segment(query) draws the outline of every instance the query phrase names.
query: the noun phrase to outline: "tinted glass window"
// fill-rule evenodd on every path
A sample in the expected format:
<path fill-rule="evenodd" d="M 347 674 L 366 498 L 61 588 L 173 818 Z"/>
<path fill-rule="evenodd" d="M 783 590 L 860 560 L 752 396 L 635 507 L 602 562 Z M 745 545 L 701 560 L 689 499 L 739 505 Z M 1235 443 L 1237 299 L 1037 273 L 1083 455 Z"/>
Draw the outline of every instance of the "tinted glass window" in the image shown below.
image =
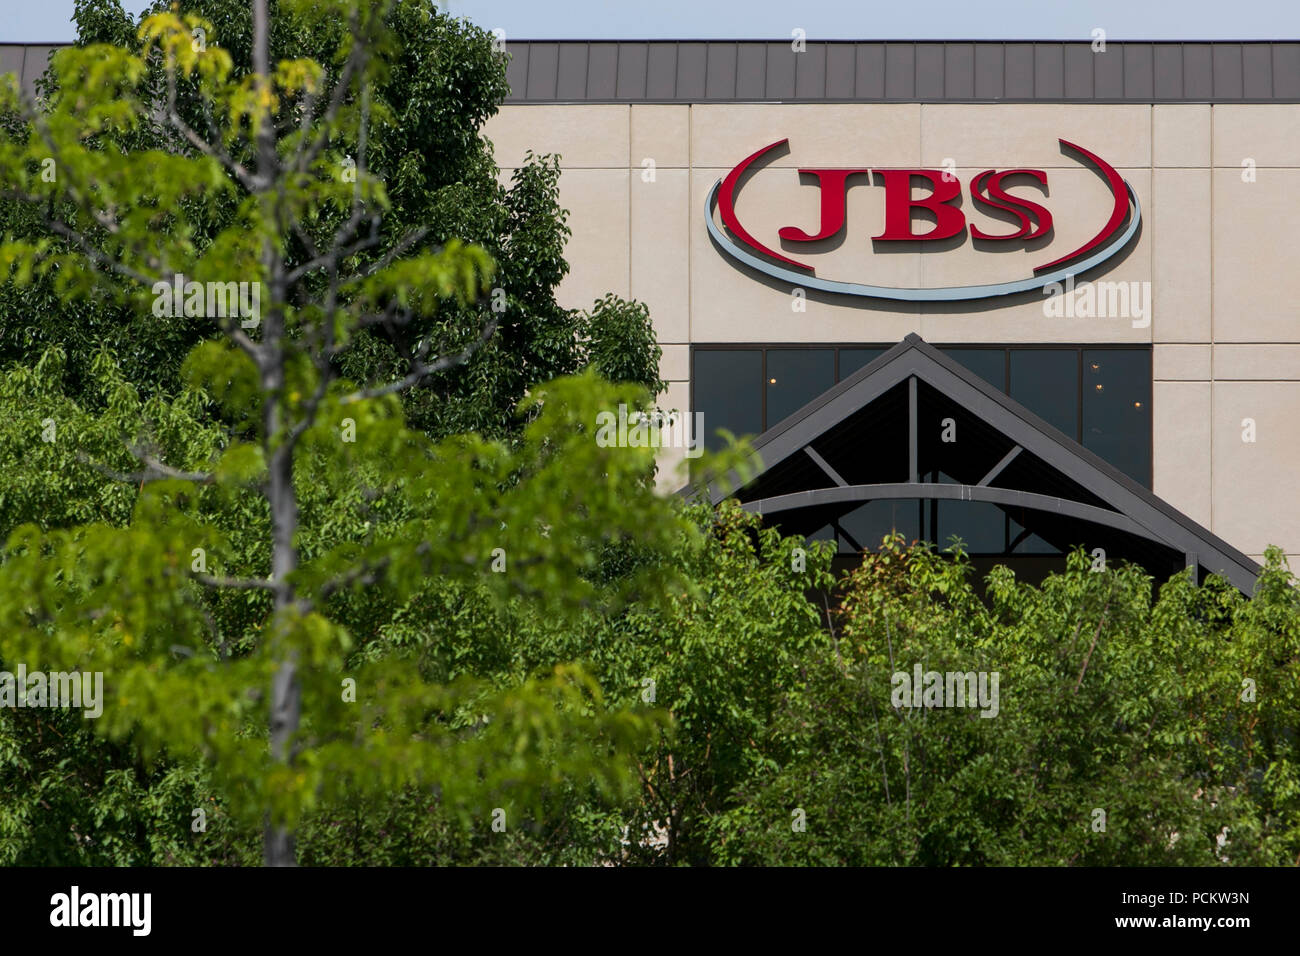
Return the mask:
<path fill-rule="evenodd" d="M 885 349 L 845 348 L 839 350 L 839 374 L 840 380 L 847 378 L 870 362 L 884 353 Z"/>
<path fill-rule="evenodd" d="M 920 538 L 918 502 L 909 500 L 882 500 L 871 501 L 843 516 L 839 522 L 841 528 L 851 536 L 856 544 L 867 550 L 877 550 L 885 536 L 896 530 L 909 542 Z M 841 549 L 852 548 L 852 543 L 846 542 Z"/>
<path fill-rule="evenodd" d="M 747 434 L 756 435 L 762 432 L 762 351 L 754 350 L 697 350 L 694 354 L 694 410 L 704 414 L 705 448 L 716 451 L 724 442 L 716 435 L 719 428 L 728 429 L 738 437 Z"/>
<path fill-rule="evenodd" d="M 983 348 L 962 345 L 943 349 L 945 354 L 999 390 L 1007 389 L 1014 400 L 1149 488 L 1151 479 L 1151 354 L 1149 349 L 1103 348 Z M 740 435 L 761 433 L 800 409 L 834 384 L 837 360 L 839 380 L 847 378 L 886 351 L 885 347 L 842 347 L 693 349 L 695 410 L 705 414 L 706 447 L 716 449 L 721 445 L 714 432 L 721 427 Z M 906 502 L 879 502 L 866 505 L 844 518 L 842 528 L 870 548 L 893 526 L 911 538 L 923 537 L 943 545 L 951 534 L 959 534 L 973 553 L 986 553 L 1008 547 L 1018 553 L 1052 553 L 1055 548 L 1033 535 L 1020 538 L 1022 527 L 1013 520 L 1005 528 L 992 509 L 937 501 L 922 506 Z M 952 482 L 946 475 L 931 473 L 922 480 Z"/>
<path fill-rule="evenodd" d="M 1025 528 L 1013 518 L 1008 518 L 1008 548 L 1011 553 L 1026 554 L 1060 554 L 1059 550 L 1037 535 L 1031 533 L 1027 533 Z"/>
<path fill-rule="evenodd" d="M 948 348 L 943 350 L 944 354 L 970 370 L 1000 391 L 1005 391 L 1006 359 L 1006 351 L 999 349 Z"/>
<path fill-rule="evenodd" d="M 995 554 L 1004 552 L 1006 523 L 1003 511 L 994 504 L 983 502 L 947 500 L 940 499 L 935 502 L 937 533 L 927 537 L 941 548 L 949 547 L 953 536 L 960 538 L 967 554 Z"/>
<path fill-rule="evenodd" d="M 1149 486 L 1151 469 L 1151 382 L 1150 353 L 1145 350 L 1113 350 L 1093 349 L 1083 351 L 1083 445 L 1139 482 Z"/>
<path fill-rule="evenodd" d="M 770 428 L 799 409 L 834 385 L 834 349 L 769 349 L 767 353 L 766 376 L 767 404 L 766 427 Z"/>
<path fill-rule="evenodd" d="M 1070 438 L 1078 438 L 1078 352 L 1074 350 L 1038 349 L 1012 349 L 1010 353 L 1010 396 Z"/>
<path fill-rule="evenodd" d="M 836 540 L 836 534 L 833 526 L 828 524 L 819 529 L 815 532 L 806 536 L 806 541 L 832 541 Z"/>

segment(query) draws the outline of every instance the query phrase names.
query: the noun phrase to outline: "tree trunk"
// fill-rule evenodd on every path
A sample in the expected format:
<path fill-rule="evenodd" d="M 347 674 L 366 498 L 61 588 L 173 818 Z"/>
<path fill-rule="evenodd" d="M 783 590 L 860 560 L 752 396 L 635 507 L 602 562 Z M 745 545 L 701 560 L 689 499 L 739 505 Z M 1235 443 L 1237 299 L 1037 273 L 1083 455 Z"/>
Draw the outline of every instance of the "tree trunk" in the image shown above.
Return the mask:
<path fill-rule="evenodd" d="M 271 299 L 264 322 L 260 365 L 263 395 L 263 446 L 268 466 L 267 496 L 272 528 L 271 580 L 274 586 L 274 609 L 270 637 L 278 665 L 273 681 L 270 712 L 270 748 L 272 760 L 287 767 L 293 763 L 292 740 L 300 724 L 301 698 L 296 653 L 286 645 L 284 628 L 294 626 L 290 618 L 300 611 L 289 575 L 296 570 L 298 557 L 294 540 L 299 517 L 293 478 L 293 443 L 285 441 L 282 411 L 285 366 L 284 327 L 286 288 L 283 262 L 273 242 L 265 242 L 262 259 Z M 262 116 L 256 134 L 258 165 L 255 190 L 270 221 L 278 222 L 279 159 L 276 152 L 272 117 Z M 252 58 L 256 82 L 269 99 L 270 72 L 268 0 L 252 0 L 253 35 Z M 268 866 L 296 866 L 293 833 L 268 818 L 264 835 L 264 863 Z"/>
<path fill-rule="evenodd" d="M 270 717 L 270 744 L 272 760 L 289 767 L 293 760 L 292 739 L 300 724 L 301 699 L 296 653 L 286 645 L 284 629 L 295 626 L 291 618 L 301 612 L 290 577 L 299 563 L 295 539 L 299 515 L 293 477 L 293 443 L 285 440 L 281 408 L 284 380 L 282 271 L 277 260 L 271 265 L 271 305 L 264 328 L 265 363 L 262 374 L 264 443 L 268 464 L 266 495 L 270 511 L 272 538 L 272 575 L 274 607 L 270 639 L 279 663 L 273 682 Z M 266 866 L 293 866 L 296 862 L 292 833 L 268 821 L 264 842 L 264 861 Z"/>
<path fill-rule="evenodd" d="M 295 665 L 291 657 L 282 663 L 273 680 L 273 696 L 271 712 L 271 750 L 275 761 L 287 764 L 291 762 L 290 741 L 299 724 L 300 712 L 300 692 Z M 264 865 L 271 866 L 296 866 L 296 852 L 293 834 L 285 827 L 274 825 L 269 819 L 264 834 Z"/>

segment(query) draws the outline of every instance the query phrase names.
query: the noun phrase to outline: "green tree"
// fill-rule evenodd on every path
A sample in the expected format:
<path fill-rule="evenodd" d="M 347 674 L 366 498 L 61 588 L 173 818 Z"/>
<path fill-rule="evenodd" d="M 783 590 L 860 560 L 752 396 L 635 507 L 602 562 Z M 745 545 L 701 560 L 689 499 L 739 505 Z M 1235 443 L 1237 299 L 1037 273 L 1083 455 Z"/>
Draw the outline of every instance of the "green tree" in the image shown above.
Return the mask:
<path fill-rule="evenodd" d="M 837 865 L 1276 865 L 1293 863 L 1300 851 L 1296 680 L 1300 649 L 1300 597 L 1279 553 L 1273 550 L 1256 595 L 1249 601 L 1217 577 L 1198 588 L 1183 573 L 1162 586 L 1153 601 L 1153 580 L 1138 567 L 1122 566 L 1095 573 L 1082 549 L 1070 556 L 1069 569 L 1034 588 L 1000 567 L 987 576 L 988 601 L 976 596 L 965 555 L 941 556 L 925 545 L 906 549 L 896 537 L 847 578 L 833 651 L 813 653 L 763 747 L 771 763 L 743 786 L 737 806 L 719 823 L 715 857 L 720 862 Z M 917 667 L 946 676 L 948 672 L 999 674 L 997 707 L 916 706 L 894 692 Z M 793 826 L 794 811 L 802 811 L 803 829 Z"/>
<path fill-rule="evenodd" d="M 350 256 L 367 263 L 456 239 L 480 245 L 496 263 L 489 304 L 498 331 L 455 371 L 436 372 L 401 396 L 409 423 L 434 437 L 474 431 L 490 438 L 517 437 L 523 422 L 514 409 L 533 386 L 596 364 L 610 378 L 660 391 L 659 354 L 644 307 L 609 296 L 584 313 L 559 307 L 554 290 L 569 268 L 562 252 L 569 233 L 558 199 L 559 156 L 529 157 L 507 188 L 500 184 L 491 144 L 480 132 L 508 92 L 504 57 L 488 32 L 438 11 L 426 0 L 394 0 L 378 12 L 386 34 L 367 79 L 378 121 L 368 126 L 368 172 L 383 181 L 388 206 L 379 224 L 363 223 Z M 22 289 L 0 287 L 0 364 L 14 360 L 32 366 L 49 347 L 60 346 L 67 357 L 66 384 L 74 398 L 96 390 L 89 362 L 103 344 L 117 356 L 125 376 L 147 395 L 179 389 L 181 365 L 193 346 L 213 331 L 199 324 L 174 322 L 107 297 L 84 299 L 71 308 L 52 280 L 40 276 Z M 169 118 L 173 110 L 191 130 L 210 135 L 210 108 L 191 79 L 178 73 L 170 84 L 164 57 L 150 56 L 130 93 L 144 102 L 139 123 L 99 130 L 99 139 L 123 149 L 195 154 L 196 148 Z M 399 377 L 429 328 L 453 340 L 471 335 L 481 326 L 481 307 L 450 300 L 421 324 L 379 323 L 356 330 L 348 353 L 336 357 L 342 374 L 358 382 Z M 348 69 L 349 21 L 346 16 L 324 18 L 269 0 L 268 61 L 311 59 L 326 67 L 316 99 L 326 101 Z M 202 42 L 229 56 L 229 82 L 245 82 L 254 72 L 252 5 L 246 0 L 158 0 L 151 11 L 200 16 L 209 25 Z M 117 0 L 76 0 L 77 46 L 107 44 L 140 53 L 146 42 Z M 346 210 L 321 206 L 303 217 L 281 251 L 291 269 L 310 261 L 347 219 Z M 202 246 L 236 222 L 243 183 L 231 192 L 205 198 L 203 214 L 188 217 L 191 240 Z M 39 211 L 23 203 L 0 203 L 0 232 L 38 241 L 50 234 Z M 295 125 L 303 98 L 288 96 L 275 103 L 276 129 Z M 345 130 L 329 145 L 335 162 L 357 161 L 356 135 Z M 0 120 L 11 135 L 23 135 L 21 115 Z M 52 72 L 40 82 L 46 95 L 55 95 L 60 77 Z M 343 102 L 351 103 L 355 86 L 341 87 Z M 325 294 L 319 280 L 310 293 Z"/>
<path fill-rule="evenodd" d="M 611 708 L 662 708 L 673 723 L 635 751 L 638 788 L 632 799 L 610 798 L 577 781 L 549 794 L 544 807 L 512 841 L 491 841 L 423 812 L 415 792 L 393 800 L 322 809 L 310 838 L 312 860 L 336 863 L 435 861 L 546 865 L 665 865 L 714 863 L 713 821 L 736 806 L 738 789 L 767 767 L 762 742 L 770 735 L 783 695 L 796 685 L 807 653 L 829 645 L 823 611 L 805 596 L 829 584 L 829 548 L 782 536 L 731 503 L 718 510 L 696 505 L 687 512 L 698 533 L 653 556 L 651 578 L 665 583 L 682 576 L 695 586 L 640 601 L 613 614 L 588 611 L 576 622 L 554 620 L 531 605 L 498 605 L 472 587 L 455 584 L 427 591 L 361 653 L 379 659 L 402 653 L 419 658 L 432 680 L 447 681 L 471 674 L 502 688 L 553 670 L 558 662 L 576 661 L 599 683 Z M 435 615 L 444 625 L 430 630 L 422 622 Z"/>
<path fill-rule="evenodd" d="M 603 706 L 599 687 L 579 669 L 564 668 L 503 690 L 470 680 L 433 685 L 400 656 L 344 670 L 354 637 L 330 612 L 349 593 L 374 588 L 401 604 L 430 578 L 484 582 L 493 598 L 524 597 L 557 618 L 611 594 L 595 580 L 610 549 L 662 548 L 690 530 L 652 488 L 648 451 L 598 447 L 590 432 L 599 408 L 645 400 L 635 386 L 612 390 L 590 375 L 535 387 L 522 410 L 524 425 L 509 446 L 469 434 L 434 440 L 407 426 L 397 394 L 468 364 L 498 332 L 499 318 L 473 301 L 490 288 L 495 266 L 485 250 L 451 239 L 433 246 L 419 229 L 398 234 L 378 259 L 359 254 L 378 245 L 393 206 L 386 182 L 370 169 L 370 130 L 392 117 L 374 93 L 392 43 L 387 4 L 297 4 L 295 23 L 341 31 L 347 41 L 332 62 L 270 59 L 272 25 L 266 0 L 253 0 L 250 72 L 237 71 L 209 21 L 162 12 L 144 20 L 139 50 L 98 43 L 58 52 L 48 99 L 38 108 L 10 84 L 3 107 L 23 120 L 0 144 L 5 188 L 54 238 L 12 237 L 0 247 L 0 266 L 18 285 L 48 281 L 61 298 L 113 297 L 122 307 L 197 327 L 176 396 L 143 398 L 107 352 L 89 370 L 99 401 L 74 401 L 63 390 L 61 350 L 47 352 L 37 374 L 11 372 L 10 440 L 49 488 L 85 480 L 77 467 L 135 486 L 128 521 L 20 527 L 9 536 L 0 568 L 0 657 L 106 674 L 109 689 L 100 728 L 148 755 L 200 754 L 243 819 L 266 817 L 265 862 L 293 862 L 293 830 L 318 802 L 410 786 L 438 788 L 442 806 L 462 810 L 504 792 L 523 805 L 574 774 L 613 792 L 625 783 L 628 746 L 655 725 L 651 717 Z M 347 358 L 379 327 L 400 332 L 402 365 L 390 378 L 361 376 Z M 167 126 L 181 148 L 160 148 L 131 140 L 147 125 Z M 182 100 L 211 121 L 196 129 L 182 113 Z M 439 324 L 444 302 L 456 315 Z"/>
<path fill-rule="evenodd" d="M 502 60 L 484 33 L 413 3 L 312 5 L 203 0 L 134 25 L 112 0 L 80 2 L 80 45 L 57 55 L 43 105 L 0 102 L 4 308 L 0 386 L 0 493 L 7 543 L 0 555 L 0 664 L 104 670 L 110 694 L 100 722 L 61 710 L 0 708 L 0 863 L 283 863 L 292 849 L 307 863 L 1108 865 L 1292 863 L 1300 857 L 1300 598 L 1276 552 L 1250 600 L 1214 578 L 1197 588 L 1183 575 L 1160 587 L 1132 566 L 1092 573 L 1082 557 L 1035 588 L 998 568 L 977 597 L 964 556 L 889 541 L 821 603 L 830 584 L 828 547 L 784 536 L 732 505 L 683 512 L 652 493 L 649 450 L 599 448 L 591 434 L 596 413 L 656 390 L 658 353 L 644 308 L 609 296 L 583 316 L 555 307 L 553 292 L 565 269 L 555 158 L 532 160 L 504 190 L 478 128 L 504 92 Z M 999 709 L 895 707 L 894 674 L 923 671 L 999 672 Z M 258 316 L 155 315 L 153 284 L 179 272 L 194 280 L 259 282 Z M 196 808 L 208 818 L 201 840 L 191 828 Z"/>

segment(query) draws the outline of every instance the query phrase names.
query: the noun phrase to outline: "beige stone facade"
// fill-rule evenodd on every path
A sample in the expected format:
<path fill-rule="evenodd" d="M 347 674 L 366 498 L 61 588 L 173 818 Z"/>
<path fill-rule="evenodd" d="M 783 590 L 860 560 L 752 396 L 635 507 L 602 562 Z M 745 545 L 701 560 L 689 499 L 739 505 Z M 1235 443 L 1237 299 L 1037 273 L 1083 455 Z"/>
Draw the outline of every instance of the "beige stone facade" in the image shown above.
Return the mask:
<path fill-rule="evenodd" d="M 674 105 L 576 103 L 507 105 L 485 127 L 506 180 L 528 150 L 561 154 L 561 202 L 571 211 L 570 274 L 559 291 L 563 305 L 583 308 L 608 291 L 647 302 L 664 352 L 661 374 L 671 383 L 660 405 L 686 409 L 690 402 L 690 346 L 694 343 L 894 343 L 913 331 L 934 344 L 979 343 L 1150 344 L 1153 370 L 1153 492 L 1256 559 L 1268 544 L 1280 545 L 1300 565 L 1300 276 L 1291 231 L 1300 219 L 1300 106 L 1287 104 L 1121 104 L 729 103 Z M 1030 276 L 1032 267 L 1077 248 L 1104 224 L 1111 201 L 1103 180 L 1061 149 L 1058 139 L 1074 141 L 1107 160 L 1132 185 L 1142 205 L 1143 230 L 1129 249 L 1089 278 L 1150 284 L 1150 324 L 1123 318 L 1046 317 L 1041 293 L 970 302 L 922 304 L 810 293 L 804 312 L 793 312 L 791 289 L 735 263 L 715 249 L 705 230 L 705 199 L 711 186 L 751 152 L 785 137 L 790 147 L 745 182 L 735 208 L 749 230 L 777 249 L 814 262 L 818 275 L 880 285 L 922 287 L 1005 281 Z M 776 244 L 779 227 L 817 228 L 817 186 L 798 177 L 797 167 L 951 168 L 962 184 L 966 217 L 992 233 L 1008 227 L 971 206 L 969 179 L 983 169 L 1035 168 L 1048 172 L 1048 195 L 1028 187 L 1013 192 L 1049 207 L 1056 227 L 1049 242 L 1006 243 L 1007 251 L 924 243 L 900 252 L 872 248 L 882 223 L 883 189 L 869 183 L 849 189 L 846 231 L 809 251 Z M 1242 440 L 1245 419 L 1255 422 L 1255 442 Z"/>

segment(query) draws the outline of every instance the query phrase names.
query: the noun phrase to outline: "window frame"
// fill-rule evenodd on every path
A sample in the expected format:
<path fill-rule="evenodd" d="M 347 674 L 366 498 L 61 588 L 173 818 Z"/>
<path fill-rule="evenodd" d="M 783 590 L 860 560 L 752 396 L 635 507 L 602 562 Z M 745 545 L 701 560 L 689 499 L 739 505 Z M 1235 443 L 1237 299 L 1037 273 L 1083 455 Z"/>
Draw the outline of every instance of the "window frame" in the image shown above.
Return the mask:
<path fill-rule="evenodd" d="M 1077 408 L 1074 441 L 1083 448 L 1084 384 L 1083 352 L 1092 349 L 1145 352 L 1150 356 L 1151 390 L 1150 403 L 1154 407 L 1154 349 L 1151 343 L 1067 342 L 1063 343 L 1043 342 L 1028 343 L 1012 342 L 955 342 L 929 343 L 942 352 L 948 349 L 964 349 L 1003 352 L 1003 395 L 1010 395 L 1010 350 L 1032 351 L 1039 350 L 1074 351 L 1076 356 L 1076 374 Z M 760 420 L 764 432 L 774 424 L 768 422 L 767 397 L 767 350 L 830 349 L 833 353 L 834 384 L 841 382 L 840 349 L 879 349 L 887 351 L 899 343 L 862 341 L 806 342 L 715 342 L 690 344 L 690 377 L 688 393 L 689 408 L 692 413 L 696 412 L 695 399 L 696 372 L 695 357 L 697 351 L 719 351 L 760 350 L 761 397 Z M 1148 474 L 1138 482 L 1151 491 L 1154 484 L 1154 416 L 1147 437 Z"/>

